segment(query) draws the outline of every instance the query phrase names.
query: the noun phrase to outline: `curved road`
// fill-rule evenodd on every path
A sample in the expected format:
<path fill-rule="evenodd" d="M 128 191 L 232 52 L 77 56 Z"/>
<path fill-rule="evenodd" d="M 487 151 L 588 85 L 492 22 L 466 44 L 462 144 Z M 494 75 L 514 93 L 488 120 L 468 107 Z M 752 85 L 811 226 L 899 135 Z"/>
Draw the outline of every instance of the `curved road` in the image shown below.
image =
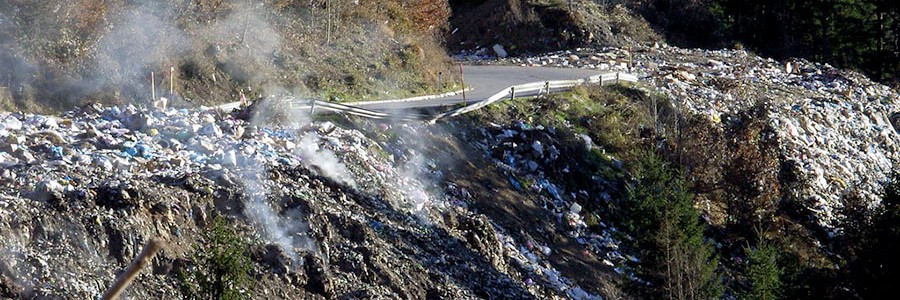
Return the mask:
<path fill-rule="evenodd" d="M 472 103 L 479 102 L 511 86 L 537 82 L 582 79 L 611 72 L 605 72 L 587 69 L 546 67 L 536 67 L 464 65 L 463 69 L 466 88 L 472 89 L 465 92 L 465 102 Z M 398 111 L 417 108 L 424 108 L 458 104 L 464 102 L 462 93 L 450 96 L 417 100 L 413 98 L 394 100 L 380 100 L 365 102 L 357 102 L 342 104 L 336 104 L 346 109 L 354 107 L 372 111 L 393 111 L 405 116 L 407 114 Z M 242 102 L 233 102 L 213 107 L 218 109 L 229 110 L 239 107 Z M 307 104 L 308 100 L 300 100 L 294 109 L 303 110 L 311 109 Z M 525 96 L 530 94 L 517 93 L 517 95 Z"/>
<path fill-rule="evenodd" d="M 510 86 L 536 82 L 559 80 L 574 80 L 602 74 L 607 72 L 587 69 L 567 68 L 541 67 L 499 66 L 470 66 L 464 65 L 463 70 L 466 87 L 473 89 L 465 92 L 467 102 L 471 103 L 481 101 Z M 361 108 L 376 110 L 399 110 L 411 108 L 418 108 L 457 104 L 463 102 L 463 96 L 461 94 L 431 99 L 408 101 L 384 102 L 375 101 L 371 103 L 361 102 L 352 104 Z"/>

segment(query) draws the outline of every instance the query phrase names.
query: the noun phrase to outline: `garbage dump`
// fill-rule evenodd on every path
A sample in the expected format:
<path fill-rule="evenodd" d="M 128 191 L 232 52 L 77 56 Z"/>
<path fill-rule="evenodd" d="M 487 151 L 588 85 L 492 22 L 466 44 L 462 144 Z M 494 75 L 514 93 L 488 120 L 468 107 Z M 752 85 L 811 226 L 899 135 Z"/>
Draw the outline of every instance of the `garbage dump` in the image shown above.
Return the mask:
<path fill-rule="evenodd" d="M 592 49 L 583 48 L 550 53 L 531 57 L 484 60 L 479 56 L 463 56 L 481 64 L 512 64 L 524 66 L 587 68 L 603 71 L 630 72 L 639 76 L 643 85 L 649 83 L 649 89 L 666 95 L 685 116 L 700 115 L 723 127 L 727 117 L 763 103 L 770 109 L 766 122 L 775 130 L 781 154 L 789 165 L 796 166 L 800 184 L 797 195 L 816 215 L 818 223 L 826 228 L 834 228 L 842 212 L 841 196 L 856 191 L 874 207 L 878 204 L 881 185 L 890 173 L 898 158 L 900 138 L 891 117 L 900 110 L 900 95 L 889 87 L 875 82 L 856 72 L 838 69 L 830 65 L 799 59 L 783 61 L 760 57 L 744 50 L 718 50 L 686 49 L 662 45 L 632 51 L 615 48 Z"/>
<path fill-rule="evenodd" d="M 597 290 L 579 286 L 539 257 L 557 254 L 547 246 L 533 246 L 498 232 L 503 229 L 467 207 L 466 193 L 447 180 L 434 158 L 424 153 L 421 140 L 435 126 L 379 123 L 368 131 L 327 120 L 287 126 L 247 120 L 245 111 L 228 113 L 212 110 L 89 105 L 55 116 L 7 112 L 0 113 L 0 165 L 0 254 L 0 297 L 97 298 L 149 238 L 160 238 L 166 245 L 152 263 L 152 272 L 137 277 L 127 295 L 137 298 L 179 298 L 176 275 L 190 270 L 192 253 L 214 214 L 223 216 L 251 241 L 252 275 L 260 283 L 247 294 L 249 298 L 385 297 L 390 298 L 441 298 L 458 299 L 506 297 L 527 299 L 596 298 Z M 563 215 L 576 235 L 581 221 L 571 204 Z M 390 144 L 373 140 L 373 133 L 384 129 L 401 137 Z M 585 244 L 607 245 L 605 238 L 584 236 Z M 553 146 L 537 146 L 531 150 L 553 156 Z"/>

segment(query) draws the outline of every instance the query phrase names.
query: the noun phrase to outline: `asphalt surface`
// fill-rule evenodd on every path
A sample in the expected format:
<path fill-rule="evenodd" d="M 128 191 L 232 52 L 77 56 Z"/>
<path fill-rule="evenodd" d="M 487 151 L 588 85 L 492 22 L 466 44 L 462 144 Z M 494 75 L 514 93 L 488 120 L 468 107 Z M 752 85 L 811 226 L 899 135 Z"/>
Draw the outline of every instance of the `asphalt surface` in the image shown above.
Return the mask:
<path fill-rule="evenodd" d="M 574 80 L 602 74 L 607 72 L 586 69 L 568 68 L 539 67 L 501 66 L 467 66 L 463 65 L 463 72 L 466 87 L 473 89 L 465 92 L 465 102 L 473 103 L 483 100 L 510 86 L 536 82 L 559 80 Z M 356 103 L 355 106 L 367 109 L 389 111 L 417 108 L 424 108 L 464 103 L 463 94 L 444 97 L 412 101 L 381 103 L 377 102 L 371 103 Z"/>

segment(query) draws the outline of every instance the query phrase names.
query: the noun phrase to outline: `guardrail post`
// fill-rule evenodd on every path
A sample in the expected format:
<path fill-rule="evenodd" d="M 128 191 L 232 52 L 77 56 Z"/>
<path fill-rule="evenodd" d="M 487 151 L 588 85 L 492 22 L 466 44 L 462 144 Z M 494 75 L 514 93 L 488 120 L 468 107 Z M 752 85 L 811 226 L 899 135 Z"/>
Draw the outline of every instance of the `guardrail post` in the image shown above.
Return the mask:
<path fill-rule="evenodd" d="M 513 86 L 514 87 L 510 87 L 510 100 L 514 100 L 515 96 L 515 87 Z"/>
<path fill-rule="evenodd" d="M 317 102 L 313 99 L 311 99 L 310 102 L 311 109 L 310 112 L 310 116 L 313 116 L 314 114 L 316 103 Z"/>
<path fill-rule="evenodd" d="M 619 74 L 621 73 L 617 72 L 616 73 L 616 84 L 617 84 L 621 83 L 618 81 L 620 81 Z"/>
<path fill-rule="evenodd" d="M 551 94 L 550 93 L 549 81 L 545 81 L 545 90 L 547 94 Z"/>

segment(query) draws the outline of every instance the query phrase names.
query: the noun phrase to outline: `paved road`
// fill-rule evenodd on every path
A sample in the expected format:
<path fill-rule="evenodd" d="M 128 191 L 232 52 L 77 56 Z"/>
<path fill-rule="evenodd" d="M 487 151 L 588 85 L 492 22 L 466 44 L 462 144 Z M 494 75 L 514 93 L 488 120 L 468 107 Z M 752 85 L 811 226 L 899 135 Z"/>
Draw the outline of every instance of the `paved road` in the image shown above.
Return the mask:
<path fill-rule="evenodd" d="M 466 92 L 466 102 L 471 103 L 481 101 L 510 86 L 529 83 L 556 80 L 574 80 L 602 74 L 605 72 L 587 69 L 540 67 L 498 66 L 463 66 L 464 77 L 466 86 L 474 89 Z M 355 105 L 362 108 L 377 110 L 397 110 L 411 108 L 418 108 L 457 104 L 463 102 L 462 94 L 432 99 L 402 102 L 384 103 L 356 103 Z"/>

